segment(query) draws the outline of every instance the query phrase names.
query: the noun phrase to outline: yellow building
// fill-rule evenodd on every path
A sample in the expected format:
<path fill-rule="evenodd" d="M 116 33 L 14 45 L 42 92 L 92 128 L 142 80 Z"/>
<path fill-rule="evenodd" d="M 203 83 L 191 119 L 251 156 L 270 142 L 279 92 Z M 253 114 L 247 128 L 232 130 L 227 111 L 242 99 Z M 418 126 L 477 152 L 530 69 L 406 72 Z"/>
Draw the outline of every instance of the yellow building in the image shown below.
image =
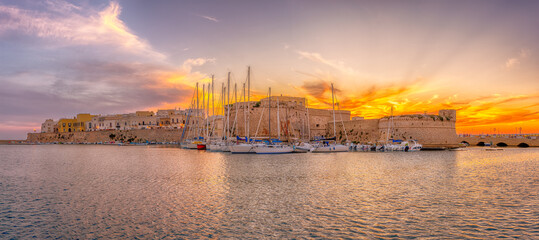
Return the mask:
<path fill-rule="evenodd" d="M 70 119 L 60 119 L 58 122 L 58 132 L 81 132 L 86 131 L 86 123 L 92 120 L 93 115 L 85 113 L 81 114 L 78 114 L 76 118 Z"/>
<path fill-rule="evenodd" d="M 68 132 L 74 132 L 75 130 L 75 126 L 73 125 L 77 122 L 76 118 L 72 118 L 74 119 L 60 119 L 58 122 L 58 131 L 59 133 Z"/>

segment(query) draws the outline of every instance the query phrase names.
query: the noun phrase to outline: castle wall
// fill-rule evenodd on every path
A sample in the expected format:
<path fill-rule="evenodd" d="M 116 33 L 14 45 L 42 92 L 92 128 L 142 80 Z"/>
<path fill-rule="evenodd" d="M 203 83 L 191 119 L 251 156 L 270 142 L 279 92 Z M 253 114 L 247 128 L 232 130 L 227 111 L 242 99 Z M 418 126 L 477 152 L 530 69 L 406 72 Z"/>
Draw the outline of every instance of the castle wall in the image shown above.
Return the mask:
<path fill-rule="evenodd" d="M 336 133 L 337 141 L 341 142 L 347 139 L 352 142 L 357 142 L 366 144 L 371 143 L 375 143 L 379 140 L 380 136 L 378 129 L 379 119 L 366 119 L 362 120 L 342 121 L 337 121 L 335 125 L 336 127 Z M 333 122 L 329 122 L 327 125 L 326 137 L 334 137 Z"/>
<path fill-rule="evenodd" d="M 412 117 L 398 116 L 393 118 L 389 134 L 387 135 L 390 122 L 389 118 L 376 119 L 356 120 L 340 122 L 336 121 L 337 140 L 341 142 L 346 141 L 346 136 L 350 142 L 369 143 L 385 142 L 386 138 L 400 140 L 416 140 L 426 148 L 447 148 L 458 147 L 458 143 L 455 125 L 455 118 L 447 115 L 416 115 Z M 333 122 L 328 122 L 327 126 L 326 137 L 333 137 Z M 346 129 L 346 135 L 343 133 Z"/>
<path fill-rule="evenodd" d="M 440 120 L 443 118 L 434 118 L 428 117 L 421 119 L 407 118 L 393 119 L 393 123 L 392 132 L 391 130 L 388 138 L 404 140 L 416 140 L 426 148 L 433 147 L 431 148 L 444 147 L 458 147 L 457 136 L 455 126 L 455 121 L 447 120 Z M 385 141 L 387 135 L 389 119 L 385 118 L 380 120 L 379 129 L 381 141 Z"/>

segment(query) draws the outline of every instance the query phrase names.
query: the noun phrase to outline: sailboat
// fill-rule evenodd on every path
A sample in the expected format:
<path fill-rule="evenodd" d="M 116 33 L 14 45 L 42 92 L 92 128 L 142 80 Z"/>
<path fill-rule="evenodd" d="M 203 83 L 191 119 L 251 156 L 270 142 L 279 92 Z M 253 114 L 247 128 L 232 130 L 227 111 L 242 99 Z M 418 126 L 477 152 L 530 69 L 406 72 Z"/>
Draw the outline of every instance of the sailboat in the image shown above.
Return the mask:
<path fill-rule="evenodd" d="M 292 146 L 286 145 L 274 144 L 276 143 L 271 141 L 271 86 L 269 89 L 268 107 L 269 111 L 269 116 L 268 118 L 269 122 L 268 129 L 268 133 L 269 141 L 265 144 L 258 146 L 254 147 L 254 151 L 258 154 L 278 154 L 291 153 L 295 150 Z"/>
<path fill-rule="evenodd" d="M 337 144 L 336 141 L 336 128 L 335 107 L 335 103 L 333 82 L 331 85 L 332 98 L 333 118 L 334 129 L 333 127 L 334 133 L 334 137 L 329 139 L 324 139 L 315 146 L 314 147 L 311 152 L 317 153 L 336 152 L 347 152 L 349 149 L 349 147 L 341 144 Z"/>
<path fill-rule="evenodd" d="M 223 150 L 226 146 L 225 142 L 221 141 L 224 139 L 225 133 L 225 107 L 224 109 L 225 101 L 225 87 L 223 82 L 222 85 L 220 97 L 218 104 L 222 106 L 223 115 L 218 116 L 221 120 L 223 124 L 222 134 L 221 139 L 216 139 L 212 140 L 207 149 L 213 152 L 222 152 Z M 213 97 L 212 100 L 213 109 L 213 113 L 214 117 L 213 118 L 212 135 L 216 133 L 214 131 L 216 127 L 215 121 L 217 117 L 215 113 L 215 107 L 214 102 L 215 98 Z M 214 96 L 213 91 L 214 90 L 212 87 L 212 96 Z M 212 77 L 212 84 L 213 82 L 213 75 Z"/>
<path fill-rule="evenodd" d="M 250 137 L 249 130 L 250 105 L 250 67 L 249 65 L 247 75 L 247 101 L 245 95 L 245 84 L 244 87 L 244 107 L 243 105 L 244 113 L 244 118 L 245 130 L 246 134 L 245 139 L 241 139 L 241 138 L 237 136 L 236 139 L 237 140 L 236 144 L 228 146 L 231 153 L 236 154 L 245 154 L 256 153 L 255 148 L 260 147 L 265 145 L 262 143 L 254 143 Z M 243 140 L 246 142 L 239 142 Z M 238 112 L 236 109 L 236 115 Z"/>
<path fill-rule="evenodd" d="M 191 108 L 188 109 L 187 119 L 186 124 L 183 129 L 181 138 L 180 139 L 182 143 L 181 144 L 182 148 L 189 149 L 197 149 L 199 144 L 203 143 L 202 142 L 200 137 L 194 137 L 191 139 L 187 138 L 186 142 L 182 142 L 185 136 L 189 136 L 190 135 L 193 136 L 199 134 L 197 133 L 198 127 L 198 120 L 197 116 L 195 116 L 196 126 L 194 128 L 190 126 L 190 119 L 193 112 L 193 108 L 197 105 L 197 107 L 195 115 L 198 115 L 198 82 L 194 91 L 191 103 Z M 190 132 L 194 133 L 191 135 Z"/>

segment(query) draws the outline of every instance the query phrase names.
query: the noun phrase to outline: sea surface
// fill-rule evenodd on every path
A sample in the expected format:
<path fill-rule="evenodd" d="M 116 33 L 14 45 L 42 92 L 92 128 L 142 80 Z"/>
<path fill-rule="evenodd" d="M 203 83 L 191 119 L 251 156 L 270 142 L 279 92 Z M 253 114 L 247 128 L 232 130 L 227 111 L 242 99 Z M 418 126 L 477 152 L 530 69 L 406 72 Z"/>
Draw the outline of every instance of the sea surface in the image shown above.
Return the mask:
<path fill-rule="evenodd" d="M 489 239 L 504 237 L 510 238 L 539 239 L 539 148 L 507 148 L 503 151 L 486 151 L 481 148 L 470 148 L 466 151 L 425 151 L 410 153 L 322 153 L 271 155 L 235 155 L 157 146 L 50 145 L 16 146 L 2 145 L 0 149 L 0 239 L 89 238 L 163 238 L 167 239 L 220 238 L 263 239 L 318 238 L 391 239 L 395 238 L 448 239 L 476 238 Z"/>

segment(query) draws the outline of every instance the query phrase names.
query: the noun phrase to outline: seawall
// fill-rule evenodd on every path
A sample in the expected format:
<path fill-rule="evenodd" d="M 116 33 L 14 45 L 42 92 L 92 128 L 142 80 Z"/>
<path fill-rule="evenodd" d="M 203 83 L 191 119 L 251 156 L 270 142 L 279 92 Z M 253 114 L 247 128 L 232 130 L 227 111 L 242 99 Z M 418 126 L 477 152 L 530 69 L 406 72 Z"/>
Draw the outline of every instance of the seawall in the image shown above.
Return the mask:
<path fill-rule="evenodd" d="M 55 142 L 74 143 L 85 143 L 102 142 L 119 141 L 144 142 L 148 141 L 163 142 L 179 142 L 182 134 L 182 129 L 141 129 L 137 130 L 115 130 L 101 131 L 81 132 L 59 133 L 28 133 L 26 141 L 32 143 L 51 143 Z"/>

